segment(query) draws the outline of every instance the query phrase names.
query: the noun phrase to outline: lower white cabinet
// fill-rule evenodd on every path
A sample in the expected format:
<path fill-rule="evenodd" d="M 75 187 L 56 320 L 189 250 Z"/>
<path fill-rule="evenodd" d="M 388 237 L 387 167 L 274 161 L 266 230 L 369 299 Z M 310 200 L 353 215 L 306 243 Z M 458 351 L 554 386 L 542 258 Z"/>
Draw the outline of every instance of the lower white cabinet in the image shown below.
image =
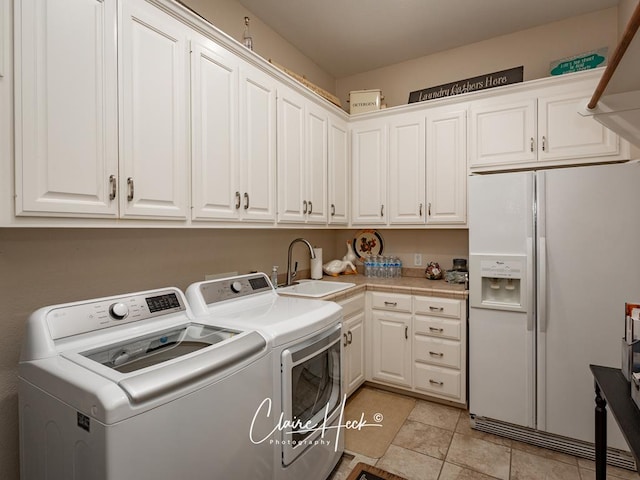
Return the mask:
<path fill-rule="evenodd" d="M 367 380 L 400 387 L 416 392 L 462 404 L 466 403 L 466 300 L 377 292 L 369 292 L 369 302 L 370 306 L 368 324 L 371 328 L 370 339 L 370 354 L 367 359 L 370 363 L 367 374 Z"/>
<path fill-rule="evenodd" d="M 364 327 L 365 311 L 365 293 L 360 293 L 346 299 L 338 302 L 343 307 L 343 314 L 342 335 L 343 341 L 342 384 L 343 393 L 350 395 L 365 381 Z"/>
<path fill-rule="evenodd" d="M 372 339 L 372 371 L 371 378 L 375 380 L 400 386 L 411 387 L 411 315 L 410 310 L 411 296 L 373 292 L 371 294 L 372 303 L 371 317 Z"/>

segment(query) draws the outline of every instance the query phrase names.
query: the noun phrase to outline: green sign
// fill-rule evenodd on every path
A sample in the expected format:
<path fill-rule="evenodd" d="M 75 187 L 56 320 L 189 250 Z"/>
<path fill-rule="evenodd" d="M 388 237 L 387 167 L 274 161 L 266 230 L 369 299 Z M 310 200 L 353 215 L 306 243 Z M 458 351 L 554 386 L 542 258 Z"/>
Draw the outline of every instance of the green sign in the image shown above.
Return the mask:
<path fill-rule="evenodd" d="M 595 68 L 604 64 L 606 60 L 607 47 L 604 47 L 595 51 L 584 53 L 576 56 L 558 60 L 551 62 L 550 67 L 550 75 L 559 75 Z"/>

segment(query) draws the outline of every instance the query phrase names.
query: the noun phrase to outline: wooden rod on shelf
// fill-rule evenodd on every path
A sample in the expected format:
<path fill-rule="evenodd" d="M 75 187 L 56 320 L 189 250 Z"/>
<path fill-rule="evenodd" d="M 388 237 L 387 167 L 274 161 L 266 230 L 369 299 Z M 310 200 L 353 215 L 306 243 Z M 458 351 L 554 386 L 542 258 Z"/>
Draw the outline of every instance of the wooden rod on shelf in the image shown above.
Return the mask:
<path fill-rule="evenodd" d="M 611 58 L 598 84 L 590 101 L 587 105 L 587 109 L 591 110 L 595 108 L 606 88 L 622 58 L 640 25 L 640 1 L 635 9 Z"/>

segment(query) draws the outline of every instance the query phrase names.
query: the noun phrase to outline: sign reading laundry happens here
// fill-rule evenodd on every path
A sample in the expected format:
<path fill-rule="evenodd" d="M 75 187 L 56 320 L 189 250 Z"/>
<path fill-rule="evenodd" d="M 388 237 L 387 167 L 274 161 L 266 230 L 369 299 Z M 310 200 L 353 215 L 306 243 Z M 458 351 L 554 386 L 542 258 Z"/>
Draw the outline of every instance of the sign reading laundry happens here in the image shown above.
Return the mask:
<path fill-rule="evenodd" d="M 523 66 L 513 68 L 491 73 L 429 88 L 421 90 L 410 92 L 408 103 L 412 103 L 431 100 L 476 91 L 502 86 L 523 81 Z"/>

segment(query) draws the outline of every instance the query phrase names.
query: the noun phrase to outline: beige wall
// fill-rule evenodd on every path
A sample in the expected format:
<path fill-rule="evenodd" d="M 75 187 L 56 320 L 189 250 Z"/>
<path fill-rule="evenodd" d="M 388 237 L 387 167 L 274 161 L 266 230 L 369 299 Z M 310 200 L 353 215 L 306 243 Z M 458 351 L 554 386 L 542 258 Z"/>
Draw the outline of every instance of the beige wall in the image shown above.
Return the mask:
<path fill-rule="evenodd" d="M 337 80 L 336 95 L 345 103 L 351 90 L 382 89 L 388 107 L 407 104 L 409 92 L 462 79 L 523 65 L 525 81 L 548 76 L 549 65 L 551 61 L 605 46 L 612 52 L 617 41 L 618 23 L 616 7 L 553 23 L 408 61 Z"/>
<path fill-rule="evenodd" d="M 297 74 L 302 75 L 312 82 L 331 93 L 335 92 L 335 79 L 301 53 L 296 47 L 289 43 L 254 15 L 236 0 L 182 0 L 184 4 L 195 11 L 225 33 L 241 42 L 244 30 L 244 16 L 250 16 L 250 29 L 253 39 L 254 51 L 267 60 L 271 59 L 275 62 L 286 67 Z"/>

